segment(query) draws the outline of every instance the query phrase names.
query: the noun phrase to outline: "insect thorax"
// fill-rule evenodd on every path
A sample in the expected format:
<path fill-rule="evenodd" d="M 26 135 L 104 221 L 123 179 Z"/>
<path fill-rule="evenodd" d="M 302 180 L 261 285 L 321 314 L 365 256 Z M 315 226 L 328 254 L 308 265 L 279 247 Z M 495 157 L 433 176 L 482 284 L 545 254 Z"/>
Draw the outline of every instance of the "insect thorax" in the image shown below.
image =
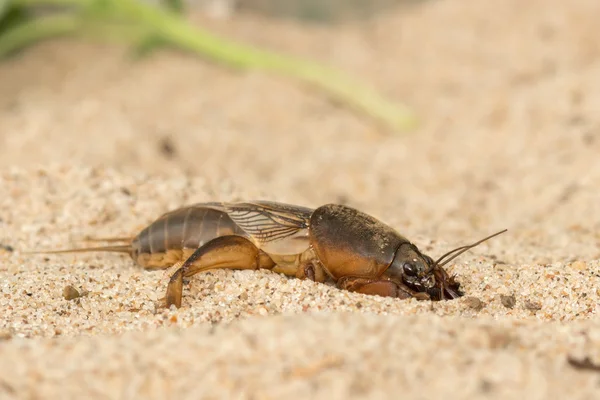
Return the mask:
<path fill-rule="evenodd" d="M 290 276 L 297 276 L 299 271 L 304 268 L 305 265 L 312 262 L 319 262 L 312 248 L 310 248 L 301 253 L 295 254 L 269 254 L 276 266 L 272 271 L 279 273 L 283 273 Z"/>

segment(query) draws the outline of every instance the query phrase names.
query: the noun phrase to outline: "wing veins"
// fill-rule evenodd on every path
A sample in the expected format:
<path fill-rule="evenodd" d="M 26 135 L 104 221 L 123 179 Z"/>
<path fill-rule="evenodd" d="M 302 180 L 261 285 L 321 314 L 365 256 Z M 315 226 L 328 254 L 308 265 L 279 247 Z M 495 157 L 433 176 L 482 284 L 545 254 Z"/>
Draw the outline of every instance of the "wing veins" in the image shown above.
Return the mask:
<path fill-rule="evenodd" d="M 229 206 L 228 212 L 233 221 L 245 231 L 259 240 L 264 242 L 282 239 L 292 235 L 308 227 L 308 221 L 310 214 L 301 210 L 296 210 L 291 207 L 287 206 L 282 210 L 275 207 L 261 204 L 249 203 L 242 203 Z"/>

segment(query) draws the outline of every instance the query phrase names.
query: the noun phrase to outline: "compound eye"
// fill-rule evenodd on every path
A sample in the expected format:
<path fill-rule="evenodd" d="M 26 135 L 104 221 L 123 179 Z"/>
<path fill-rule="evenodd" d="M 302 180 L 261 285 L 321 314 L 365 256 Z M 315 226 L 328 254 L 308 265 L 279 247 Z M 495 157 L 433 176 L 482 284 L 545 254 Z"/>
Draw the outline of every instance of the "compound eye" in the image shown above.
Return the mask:
<path fill-rule="evenodd" d="M 403 265 L 403 270 L 405 275 L 416 277 L 417 275 L 417 269 L 415 265 L 409 262 L 405 262 Z"/>

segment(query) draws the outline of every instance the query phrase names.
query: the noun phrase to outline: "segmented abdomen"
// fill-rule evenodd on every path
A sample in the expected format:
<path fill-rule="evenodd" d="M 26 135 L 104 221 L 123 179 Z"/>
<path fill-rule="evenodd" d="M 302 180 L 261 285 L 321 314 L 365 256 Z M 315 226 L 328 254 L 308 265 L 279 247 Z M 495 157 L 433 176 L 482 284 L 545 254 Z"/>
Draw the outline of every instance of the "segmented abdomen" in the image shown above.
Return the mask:
<path fill-rule="evenodd" d="M 238 225 L 231 220 L 227 213 L 216 208 L 211 208 L 205 205 L 180 208 L 163 215 L 139 233 L 132 242 L 133 258 L 137 263 L 146 268 L 150 269 L 170 267 L 175 263 L 189 257 L 194 251 L 205 243 L 217 237 L 229 235 L 249 236 Z"/>

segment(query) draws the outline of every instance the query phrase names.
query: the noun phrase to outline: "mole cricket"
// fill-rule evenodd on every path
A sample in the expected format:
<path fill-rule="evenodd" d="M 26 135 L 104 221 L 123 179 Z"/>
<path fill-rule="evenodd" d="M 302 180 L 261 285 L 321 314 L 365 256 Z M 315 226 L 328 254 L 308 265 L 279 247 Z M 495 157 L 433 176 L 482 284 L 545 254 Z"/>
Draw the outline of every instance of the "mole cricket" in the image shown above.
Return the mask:
<path fill-rule="evenodd" d="M 371 216 L 351 207 L 337 204 L 328 204 L 313 208 L 260 200 L 245 202 L 210 202 L 194 204 L 165 213 L 132 238 L 113 238 L 104 240 L 119 243 L 106 246 L 49 251 L 41 253 L 59 253 L 103 251 L 128 253 L 136 263 L 147 270 L 167 269 L 180 262 L 181 266 L 171 276 L 166 291 L 166 306 L 182 307 L 183 278 L 214 269 L 265 269 L 288 276 L 320 282 L 332 279 L 339 289 L 371 295 L 439 301 L 463 296 L 457 281 L 445 271 L 443 266 L 466 251 L 489 239 L 507 231 L 503 230 L 472 244 L 453 249 L 435 260 L 423 253 L 412 243 L 389 226 Z"/>

